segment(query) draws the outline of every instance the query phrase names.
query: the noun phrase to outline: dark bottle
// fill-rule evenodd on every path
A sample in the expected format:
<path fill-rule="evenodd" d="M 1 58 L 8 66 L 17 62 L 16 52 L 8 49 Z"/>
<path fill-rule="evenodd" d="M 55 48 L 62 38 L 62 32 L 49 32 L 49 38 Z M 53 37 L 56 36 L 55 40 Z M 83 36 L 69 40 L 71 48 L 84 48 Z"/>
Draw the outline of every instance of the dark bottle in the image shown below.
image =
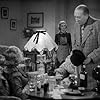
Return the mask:
<path fill-rule="evenodd" d="M 86 67 L 87 66 L 83 65 L 80 73 L 80 83 L 79 90 L 85 90 L 87 86 L 87 76 Z"/>

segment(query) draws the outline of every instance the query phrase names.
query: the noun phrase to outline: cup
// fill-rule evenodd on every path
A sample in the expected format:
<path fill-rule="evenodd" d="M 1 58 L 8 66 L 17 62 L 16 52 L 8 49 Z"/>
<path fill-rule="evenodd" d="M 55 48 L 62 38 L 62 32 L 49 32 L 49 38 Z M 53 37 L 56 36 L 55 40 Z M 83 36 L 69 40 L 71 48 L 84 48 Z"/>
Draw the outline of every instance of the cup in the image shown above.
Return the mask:
<path fill-rule="evenodd" d="M 49 91 L 53 91 L 54 87 L 55 89 L 56 84 L 56 80 L 55 76 L 49 76 L 48 80 L 49 86 Z"/>

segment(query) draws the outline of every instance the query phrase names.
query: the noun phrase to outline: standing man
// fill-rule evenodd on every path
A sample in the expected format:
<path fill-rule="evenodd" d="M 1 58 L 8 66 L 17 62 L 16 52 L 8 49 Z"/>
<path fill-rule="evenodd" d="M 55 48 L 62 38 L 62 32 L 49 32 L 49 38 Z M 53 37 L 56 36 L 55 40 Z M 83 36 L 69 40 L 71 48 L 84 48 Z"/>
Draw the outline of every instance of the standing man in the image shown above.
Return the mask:
<path fill-rule="evenodd" d="M 82 51 L 86 57 L 86 60 L 83 62 L 86 66 L 86 70 L 88 74 L 87 81 L 87 87 L 88 89 L 92 89 L 96 87 L 96 82 L 93 78 L 92 76 L 92 72 L 93 68 L 97 66 L 100 62 L 100 20 L 98 20 L 94 18 L 89 15 L 89 10 L 87 6 L 85 5 L 80 5 L 76 7 L 74 11 L 74 13 L 75 21 L 76 21 L 74 29 L 75 29 L 74 32 L 74 39 L 72 44 L 73 49 L 78 49 Z"/>

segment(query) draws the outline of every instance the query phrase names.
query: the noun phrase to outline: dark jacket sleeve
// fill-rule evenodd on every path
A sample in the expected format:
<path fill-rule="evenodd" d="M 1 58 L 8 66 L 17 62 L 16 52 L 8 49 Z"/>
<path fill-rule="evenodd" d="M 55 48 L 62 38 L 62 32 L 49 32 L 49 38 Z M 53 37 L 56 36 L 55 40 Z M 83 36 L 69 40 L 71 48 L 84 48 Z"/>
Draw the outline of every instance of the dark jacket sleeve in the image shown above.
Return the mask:
<path fill-rule="evenodd" d="M 9 94 L 9 86 L 7 81 L 2 79 L 0 79 L 0 96 L 8 96 Z"/>
<path fill-rule="evenodd" d="M 19 77 L 14 77 L 11 79 L 12 83 L 11 85 L 12 85 L 14 95 L 21 98 L 23 100 L 27 99 L 29 97 L 24 93 L 22 93 L 23 88 L 23 84 L 21 78 Z"/>

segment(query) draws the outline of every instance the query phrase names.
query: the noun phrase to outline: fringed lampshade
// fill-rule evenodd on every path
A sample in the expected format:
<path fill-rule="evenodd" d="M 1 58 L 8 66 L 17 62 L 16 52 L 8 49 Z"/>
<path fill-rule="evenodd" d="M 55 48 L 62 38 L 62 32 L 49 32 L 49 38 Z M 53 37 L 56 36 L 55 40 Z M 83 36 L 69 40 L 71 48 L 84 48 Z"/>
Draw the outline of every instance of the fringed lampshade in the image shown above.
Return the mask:
<path fill-rule="evenodd" d="M 40 52 L 45 48 L 46 48 L 50 51 L 55 48 L 57 51 L 58 47 L 57 45 L 54 41 L 46 31 L 36 31 L 36 34 L 33 34 L 33 35 L 30 39 L 26 44 L 24 47 L 24 49 L 30 52 L 35 49 Z"/>

